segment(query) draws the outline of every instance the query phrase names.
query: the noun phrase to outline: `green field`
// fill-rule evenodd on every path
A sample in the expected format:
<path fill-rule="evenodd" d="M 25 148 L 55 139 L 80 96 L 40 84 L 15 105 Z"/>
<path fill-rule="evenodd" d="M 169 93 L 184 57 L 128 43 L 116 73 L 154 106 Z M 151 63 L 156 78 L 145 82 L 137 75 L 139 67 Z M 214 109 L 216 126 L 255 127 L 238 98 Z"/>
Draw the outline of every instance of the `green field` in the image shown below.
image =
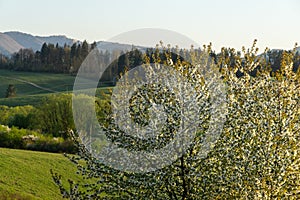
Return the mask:
<path fill-rule="evenodd" d="M 15 106 L 32 105 L 34 106 L 38 104 L 49 95 L 53 94 L 60 93 L 72 92 L 74 82 L 76 77 L 74 76 L 62 74 L 44 73 L 27 72 L 23 72 L 4 70 L 0 69 L 0 105 Z M 13 84 L 17 90 L 17 97 L 11 98 L 5 98 L 5 94 L 9 84 Z M 111 87 L 102 87 L 98 90 L 105 90 Z M 99 97 L 100 92 L 97 92 Z M 87 82 L 89 81 L 85 80 Z"/>
<path fill-rule="evenodd" d="M 65 92 L 72 91 L 73 85 L 76 76 L 65 75 L 63 74 L 43 73 L 24 72 L 20 72 L 5 70 L 0 70 L 0 105 L 14 106 L 23 105 L 35 105 L 48 95 L 59 92 Z M 17 97 L 13 98 L 4 98 L 7 89 L 9 84 L 13 84 L 17 90 Z"/>
<path fill-rule="evenodd" d="M 39 152 L 9 149 L 0 148 L 0 200 L 11 199 L 17 199 L 17 197 L 23 197 L 19 199 L 40 199 L 47 200 L 62 199 L 58 188 L 52 180 L 50 169 L 52 169 L 62 175 L 65 182 L 68 177 L 78 181 L 79 177 L 74 177 L 77 168 L 66 158 L 61 154 L 55 154 Z"/>
<path fill-rule="evenodd" d="M 49 93 L 54 92 L 61 92 L 68 91 L 72 90 L 74 81 L 75 80 L 75 76 L 66 75 L 62 74 L 44 73 L 22 72 L 5 70 L 0 70 L 0 98 L 5 97 L 5 93 L 7 88 L 9 84 L 14 84 L 17 89 L 17 95 L 21 97 L 22 96 L 41 94 Z"/>

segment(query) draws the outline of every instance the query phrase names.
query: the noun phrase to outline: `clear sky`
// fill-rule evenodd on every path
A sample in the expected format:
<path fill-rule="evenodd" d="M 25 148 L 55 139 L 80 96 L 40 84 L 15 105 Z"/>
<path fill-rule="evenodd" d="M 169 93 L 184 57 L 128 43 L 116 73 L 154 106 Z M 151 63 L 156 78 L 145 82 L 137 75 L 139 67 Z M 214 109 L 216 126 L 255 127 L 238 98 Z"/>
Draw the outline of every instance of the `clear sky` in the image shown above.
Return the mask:
<path fill-rule="evenodd" d="M 296 0 L 254 0 L 250 1 L 240 0 L 84 0 L 0 0 L 0 32 L 11 31 L 20 31 L 29 33 L 35 35 L 65 35 L 72 38 L 81 40 L 86 39 L 90 42 L 102 40 L 106 40 L 120 33 L 141 28 L 160 28 L 172 30 L 187 36 L 202 45 L 212 42 L 215 49 L 219 50 L 221 46 L 240 48 L 244 45 L 249 47 L 254 39 L 258 39 L 258 46 L 262 49 L 267 46 L 271 48 L 284 48 L 288 49 L 292 48 L 295 42 L 300 43 L 300 1 Z"/>

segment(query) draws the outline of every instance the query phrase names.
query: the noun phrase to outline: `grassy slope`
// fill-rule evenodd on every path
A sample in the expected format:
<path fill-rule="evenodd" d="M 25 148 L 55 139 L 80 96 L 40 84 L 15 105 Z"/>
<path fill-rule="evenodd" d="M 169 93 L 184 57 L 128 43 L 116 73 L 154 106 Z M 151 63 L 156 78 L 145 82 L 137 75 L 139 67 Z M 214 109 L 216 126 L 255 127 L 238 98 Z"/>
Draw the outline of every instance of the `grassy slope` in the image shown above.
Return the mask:
<path fill-rule="evenodd" d="M 9 149 L 0 148 L 0 199 L 4 199 L 6 194 L 26 197 L 29 199 L 46 199 L 44 200 L 62 199 L 59 190 L 51 179 L 50 168 L 62 175 L 64 179 L 71 178 L 78 181 L 79 177 L 74 177 L 77 168 L 66 158 L 61 154 L 55 154 L 40 152 Z"/>
<path fill-rule="evenodd" d="M 58 189 L 51 179 L 50 169 L 54 170 L 65 177 L 75 180 L 81 180 L 77 177 L 74 177 L 76 169 L 73 164 L 60 154 L 54 154 L 20 150 L 6 149 L 0 148 L 0 199 L 50 199 L 61 199 L 61 197 Z M 53 94 L 53 93 L 38 88 L 31 85 L 14 79 L 21 79 L 25 81 L 29 81 L 43 87 L 51 89 L 60 92 L 72 91 L 72 89 L 75 77 L 59 74 L 41 73 L 21 72 L 17 72 L 5 70 L 0 70 L 0 105 L 16 106 L 19 105 L 35 105 L 48 95 Z M 8 85 L 9 84 L 14 84 L 17 89 L 17 98 L 3 98 Z M 105 87 L 98 89 L 97 94 L 101 96 L 101 91 L 106 92 L 111 87 Z"/>
<path fill-rule="evenodd" d="M 66 75 L 62 74 L 44 73 L 24 72 L 20 72 L 5 70 L 0 69 L 0 105 L 14 106 L 33 105 L 37 105 L 43 99 L 49 95 L 58 92 L 72 92 L 74 82 L 76 77 L 74 76 Z M 4 98 L 7 88 L 9 84 L 14 84 L 17 90 L 17 97 L 13 98 Z M 47 88 L 56 92 L 47 91 L 33 86 L 27 83 L 16 80 L 14 79 L 20 79 L 24 81 L 28 81 L 42 87 Z M 102 87 L 97 90 L 101 90 L 105 91 L 112 87 Z M 100 92 L 97 92 L 98 96 L 100 95 Z"/>
<path fill-rule="evenodd" d="M 14 79 L 19 79 L 37 84 L 42 87 L 48 88 L 59 92 L 72 90 L 74 81 L 75 80 L 75 76 L 66 75 L 62 74 L 44 73 L 23 72 L 19 72 L 6 70 L 0 70 L 0 98 L 4 98 L 6 90 L 9 84 L 14 84 L 17 89 L 17 96 L 33 95 L 40 94 L 49 93 L 49 91 L 37 88 L 29 84 L 16 80 Z"/>
<path fill-rule="evenodd" d="M 66 75 L 62 74 L 42 73 L 24 72 L 20 72 L 5 70 L 0 70 L 0 105 L 14 106 L 21 105 L 35 105 L 41 101 L 45 97 L 53 92 L 41 89 L 32 85 L 15 79 L 19 79 L 24 81 L 28 81 L 42 87 L 59 92 L 72 91 L 73 85 L 75 78 L 75 76 Z M 14 84 L 17 90 L 17 98 L 4 98 L 5 96 L 6 90 L 9 84 Z"/>

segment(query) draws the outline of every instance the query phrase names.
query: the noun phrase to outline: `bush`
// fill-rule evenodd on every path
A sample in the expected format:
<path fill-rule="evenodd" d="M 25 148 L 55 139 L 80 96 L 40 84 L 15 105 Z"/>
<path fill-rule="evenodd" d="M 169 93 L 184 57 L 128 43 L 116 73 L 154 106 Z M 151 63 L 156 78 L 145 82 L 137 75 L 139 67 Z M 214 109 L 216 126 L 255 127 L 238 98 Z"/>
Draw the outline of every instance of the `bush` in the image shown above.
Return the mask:
<path fill-rule="evenodd" d="M 23 129 L 19 129 L 15 127 L 10 128 L 7 126 L 0 125 L 0 147 L 19 149 L 23 149 L 39 151 L 51 152 L 56 153 L 61 152 L 72 153 L 76 152 L 76 148 L 74 145 L 73 141 L 66 139 L 60 138 L 56 138 L 49 135 L 45 135 L 34 131 Z"/>
<path fill-rule="evenodd" d="M 51 134 L 56 137 L 59 137 L 68 138 L 68 130 L 73 129 L 75 129 L 74 120 L 73 122 L 72 105 L 72 95 L 70 94 L 60 94 L 58 95 L 52 95 L 45 99 L 41 105 L 37 108 L 38 110 L 35 121 L 39 124 L 39 128 L 44 132 L 50 133 Z"/>
<path fill-rule="evenodd" d="M 0 114 L 1 112 L 0 119 L 0 124 L 11 126 L 9 127 L 15 126 L 19 128 L 24 128 L 35 127 L 37 122 L 38 124 L 39 122 L 40 121 L 35 121 L 34 122 L 33 117 L 36 110 L 33 106 L 26 105 L 28 106 L 20 106 L 14 107 L 0 106 Z"/>
<path fill-rule="evenodd" d="M 65 140 L 62 138 L 58 138 L 44 137 L 46 138 L 41 138 L 38 140 L 34 142 L 28 143 L 26 145 L 26 149 L 30 150 L 41 151 L 56 153 L 60 153 L 64 152 L 69 153 L 75 153 L 77 150 L 74 144 L 71 140 Z"/>
<path fill-rule="evenodd" d="M 15 128 L 14 127 L 10 129 L 9 127 L 1 126 L 2 127 L 0 130 L 0 146 L 3 147 L 12 148 L 23 149 L 24 147 L 24 142 L 22 138 L 22 137 L 26 135 L 26 131 L 22 130 L 19 130 Z"/>
<path fill-rule="evenodd" d="M 28 128 L 31 124 L 31 122 L 32 114 L 25 115 L 21 114 L 17 114 L 9 121 L 8 126 L 12 127 L 13 126 L 20 128 L 24 128 L 24 129 Z"/>

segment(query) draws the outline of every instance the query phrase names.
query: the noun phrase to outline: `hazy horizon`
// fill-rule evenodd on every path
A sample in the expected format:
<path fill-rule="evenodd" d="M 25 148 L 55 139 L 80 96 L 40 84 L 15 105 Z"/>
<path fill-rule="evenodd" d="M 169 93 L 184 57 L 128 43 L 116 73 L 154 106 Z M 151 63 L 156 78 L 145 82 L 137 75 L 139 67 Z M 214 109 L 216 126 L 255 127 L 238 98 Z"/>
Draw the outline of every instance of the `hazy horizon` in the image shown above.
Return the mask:
<path fill-rule="evenodd" d="M 86 39 L 88 42 L 108 40 L 113 37 L 124 32 L 142 28 L 156 28 L 165 29 L 177 32 L 197 42 L 200 46 L 212 42 L 214 49 L 218 50 L 222 47 L 233 47 L 240 50 L 242 46 L 250 47 L 254 39 L 258 39 L 258 47 L 262 50 L 266 47 L 274 49 L 282 48 L 285 49 L 291 49 L 296 42 L 300 43 L 300 28 L 296 25 L 300 15 L 296 8 L 300 8 L 300 3 L 296 0 L 281 1 L 277 0 L 269 0 L 239 1 L 235 0 L 223 1 L 219 0 L 211 1 L 199 1 L 193 0 L 186 2 L 175 0 L 157 1 L 159 0 L 145 1 L 139 1 L 135 0 L 127 1 L 116 0 L 112 1 L 100 1 L 92 0 L 84 2 L 80 1 L 60 1 L 56 0 L 43 2 L 35 0 L 22 1 L 12 0 L 0 0 L 0 11 L 1 23 L 0 32 L 13 31 L 19 31 L 39 36 L 60 35 L 65 35 L 73 39 L 84 40 Z"/>

